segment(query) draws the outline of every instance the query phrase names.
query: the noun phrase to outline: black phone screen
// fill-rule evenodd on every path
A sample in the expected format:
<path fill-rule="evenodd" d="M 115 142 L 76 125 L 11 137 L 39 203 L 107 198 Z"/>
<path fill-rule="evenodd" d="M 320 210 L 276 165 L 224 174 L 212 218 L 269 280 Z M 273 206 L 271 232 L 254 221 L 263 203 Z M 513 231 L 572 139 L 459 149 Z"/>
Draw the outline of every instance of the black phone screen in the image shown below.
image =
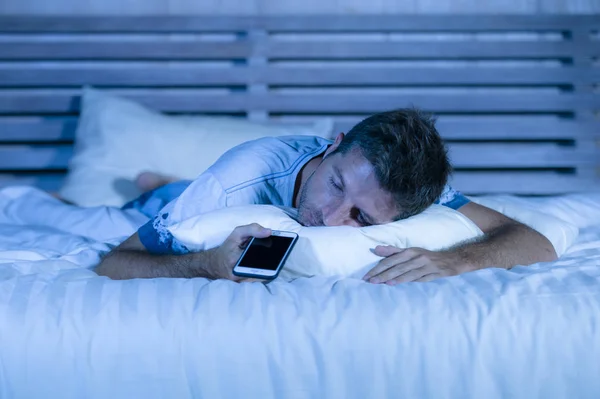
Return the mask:
<path fill-rule="evenodd" d="M 293 237 L 272 236 L 265 238 L 255 238 L 239 263 L 239 266 L 267 270 L 276 270 L 293 241 Z"/>

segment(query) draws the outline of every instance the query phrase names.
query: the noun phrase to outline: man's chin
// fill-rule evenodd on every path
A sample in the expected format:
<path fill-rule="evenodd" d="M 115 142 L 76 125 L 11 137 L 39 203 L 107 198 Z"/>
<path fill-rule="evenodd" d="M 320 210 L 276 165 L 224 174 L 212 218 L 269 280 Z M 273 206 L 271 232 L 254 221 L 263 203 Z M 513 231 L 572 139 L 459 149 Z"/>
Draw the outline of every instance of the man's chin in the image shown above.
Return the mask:
<path fill-rule="evenodd" d="M 322 227 L 323 225 L 324 224 L 320 223 L 314 219 L 310 218 L 299 218 L 299 223 L 306 227 Z"/>
<path fill-rule="evenodd" d="M 304 214 L 300 213 L 297 219 L 297 220 L 302 226 L 307 227 L 314 227 L 314 220 L 311 218 L 305 216 Z"/>
<path fill-rule="evenodd" d="M 313 227 L 310 222 L 311 221 L 307 221 L 304 219 L 300 219 L 299 217 L 298 221 L 302 226 L 307 227 Z"/>

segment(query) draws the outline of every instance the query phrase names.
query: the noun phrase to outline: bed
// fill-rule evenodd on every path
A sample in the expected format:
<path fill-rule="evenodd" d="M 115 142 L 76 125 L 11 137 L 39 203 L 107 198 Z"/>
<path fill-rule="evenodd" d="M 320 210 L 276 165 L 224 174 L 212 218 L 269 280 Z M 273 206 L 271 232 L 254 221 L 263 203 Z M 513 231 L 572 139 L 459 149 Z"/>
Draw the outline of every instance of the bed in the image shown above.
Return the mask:
<path fill-rule="evenodd" d="M 599 96 L 598 42 L 599 18 L 590 16 L 480 17 L 350 17 L 93 17 L 0 17 L 0 234 L 0 397 L 83 397 L 135 397 L 597 397 L 600 393 L 600 199 Z M 74 152 L 82 85 L 94 85 L 170 114 L 211 114 L 285 126 L 325 117 L 334 120 L 334 131 L 342 131 L 363 116 L 383 109 L 414 104 L 439 114 L 439 129 L 449 145 L 456 170 L 452 184 L 468 194 L 486 194 L 506 203 L 525 205 L 579 228 L 579 237 L 558 261 L 504 270 L 493 268 L 422 284 L 412 283 L 394 287 L 374 286 L 357 279 L 332 276 L 247 284 L 201 279 L 167 279 L 111 281 L 92 272 L 100 257 L 135 229 L 135 222 L 111 207 L 103 225 L 37 189 L 59 190 Z M 35 200 L 51 204 L 56 212 L 46 212 Z"/>
<path fill-rule="evenodd" d="M 12 187 L 0 191 L 0 354 L 0 397 L 104 398 L 109 397 L 303 397 L 569 397 L 594 398 L 600 391 L 600 334 L 598 327 L 600 300 L 600 195 L 575 195 L 531 201 L 545 213 L 566 218 L 580 228 L 579 239 L 558 261 L 504 270 L 493 268 L 426 283 L 410 283 L 394 287 L 368 284 L 357 278 L 323 277 L 299 278 L 289 282 L 278 280 L 266 285 L 258 283 L 238 284 L 227 280 L 185 279 L 141 279 L 118 282 L 97 275 L 92 271 L 100 256 L 124 238 L 109 235 L 134 231 L 127 221 L 114 213 L 101 224 L 92 218 L 78 217 L 74 211 L 43 213 L 44 207 L 31 201 L 36 196 L 55 202 L 54 207 L 70 207 L 33 188 Z"/>

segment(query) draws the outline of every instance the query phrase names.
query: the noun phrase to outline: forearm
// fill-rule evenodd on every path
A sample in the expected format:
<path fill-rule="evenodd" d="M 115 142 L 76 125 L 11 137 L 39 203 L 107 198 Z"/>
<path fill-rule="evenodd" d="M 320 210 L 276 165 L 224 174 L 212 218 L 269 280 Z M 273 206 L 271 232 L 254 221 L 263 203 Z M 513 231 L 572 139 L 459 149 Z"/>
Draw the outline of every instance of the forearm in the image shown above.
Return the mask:
<path fill-rule="evenodd" d="M 525 225 L 518 223 L 508 223 L 491 231 L 479 239 L 469 242 L 462 243 L 448 250 L 458 255 L 463 260 L 467 270 L 476 270 L 488 267 L 496 267 L 509 268 L 516 265 L 527 265 L 539 262 L 554 261 L 557 257 L 552 245 L 543 235 Z"/>
<path fill-rule="evenodd" d="M 211 272 L 211 251 L 202 252 L 179 255 L 157 255 L 138 250 L 117 248 L 107 255 L 98 266 L 96 270 L 97 274 L 106 276 L 112 279 L 152 278 L 165 277 L 193 278 L 198 277 L 215 278 Z"/>

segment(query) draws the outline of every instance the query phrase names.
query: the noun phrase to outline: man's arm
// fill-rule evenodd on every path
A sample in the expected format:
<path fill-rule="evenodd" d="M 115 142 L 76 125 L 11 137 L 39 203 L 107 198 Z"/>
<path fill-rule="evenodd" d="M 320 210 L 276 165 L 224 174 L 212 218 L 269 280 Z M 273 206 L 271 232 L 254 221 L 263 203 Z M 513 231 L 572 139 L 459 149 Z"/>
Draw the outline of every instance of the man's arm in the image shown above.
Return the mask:
<path fill-rule="evenodd" d="M 137 232 L 110 252 L 102 261 L 96 270 L 97 274 L 109 277 L 113 279 L 148 278 L 163 277 L 181 277 L 186 278 L 201 277 L 214 278 L 208 266 L 211 262 L 210 251 L 177 255 L 156 255 L 147 252 L 140 240 Z"/>
<path fill-rule="evenodd" d="M 457 253 L 464 260 L 465 266 L 468 270 L 475 270 L 491 266 L 509 268 L 518 264 L 527 265 L 539 262 L 544 262 L 556 260 L 557 256 L 553 247 L 549 240 L 541 234 L 529 227 L 505 216 L 500 213 L 481 205 L 471 202 L 457 209 L 471 220 L 486 234 L 478 240 L 457 245 L 448 251 Z"/>
<path fill-rule="evenodd" d="M 233 268 L 251 237 L 268 237 L 271 233 L 270 229 L 266 229 L 256 223 L 250 225 L 237 227 L 221 246 L 207 251 L 178 255 L 160 255 L 148 253 L 136 233 L 110 252 L 102 261 L 96 269 L 97 274 L 116 279 L 171 277 L 189 278 L 200 277 L 215 279 L 224 278 L 236 281 L 242 280 L 232 274 Z"/>
<path fill-rule="evenodd" d="M 540 233 L 489 208 L 471 202 L 457 209 L 474 222 L 485 234 L 480 238 L 462 243 L 443 251 L 430 251 L 420 248 L 401 249 L 390 246 L 376 246 L 374 253 L 385 258 L 362 278 L 373 283 L 384 283 L 392 285 L 412 281 L 430 281 L 440 277 L 450 276 L 487 267 L 498 267 L 509 268 L 518 264 L 528 265 L 532 263 L 555 260 L 557 256 L 551 243 Z"/>

